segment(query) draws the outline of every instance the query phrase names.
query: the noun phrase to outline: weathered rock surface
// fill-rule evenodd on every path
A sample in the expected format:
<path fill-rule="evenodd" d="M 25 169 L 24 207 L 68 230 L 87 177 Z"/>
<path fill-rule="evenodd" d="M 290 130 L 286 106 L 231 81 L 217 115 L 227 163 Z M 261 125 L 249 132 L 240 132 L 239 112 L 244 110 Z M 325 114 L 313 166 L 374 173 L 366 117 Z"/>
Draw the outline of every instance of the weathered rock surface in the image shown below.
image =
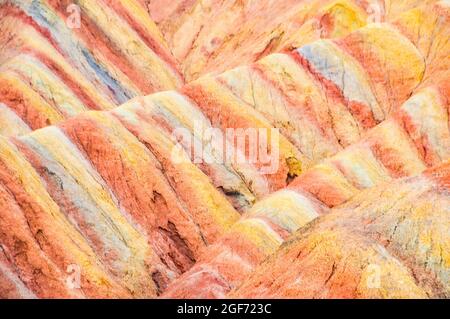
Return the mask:
<path fill-rule="evenodd" d="M 360 193 L 347 203 L 335 209 L 329 214 L 320 218 L 310 225 L 299 230 L 282 245 L 277 252 L 257 268 L 243 284 L 228 296 L 234 297 L 285 298 L 411 298 L 440 297 L 448 298 L 450 293 L 449 253 L 450 199 L 450 162 L 427 171 L 419 177 L 402 179 L 389 184 L 385 184 Z"/>
<path fill-rule="evenodd" d="M 28 288 L 42 277 L 49 277 L 41 272 L 46 268 L 57 273 L 51 277 L 65 277 L 67 266 L 76 265 L 82 270 L 83 281 L 77 294 L 88 297 L 114 297 L 121 296 L 150 297 L 159 294 L 171 280 L 192 266 L 204 246 L 213 241 L 235 222 L 239 215 L 225 198 L 199 169 L 187 160 L 181 164 L 170 162 L 171 141 L 156 131 L 142 133 L 146 144 L 142 143 L 133 135 L 112 114 L 93 112 L 63 123 L 60 127 L 51 126 L 9 141 L 2 139 L 0 156 L 2 165 L 0 185 L 3 193 L 1 231 L 2 251 L 12 266 L 23 265 L 24 269 L 18 269 L 22 280 Z M 46 291 L 33 290 L 39 297 L 54 296 L 69 296 L 62 283 L 61 291 L 47 286 L 52 282 L 36 284 Z M 37 264 L 29 262 L 35 259 Z"/>
<path fill-rule="evenodd" d="M 146 13 L 145 9 L 132 1 L 56 1 L 6 0 L 0 2 L 0 23 L 2 31 L 0 37 L 0 103 L 21 118 L 23 122 L 9 124 L 6 128 L 0 127 L 1 135 L 16 130 L 16 135 L 23 133 L 23 126 L 36 129 L 52 124 L 90 109 L 99 110 L 110 109 L 125 102 L 131 98 L 162 90 L 178 88 L 184 82 L 178 66 L 158 29 Z"/>
<path fill-rule="evenodd" d="M 447 1 L 262 0 L 258 1 L 213 0 L 30 1 L 0 0 L 0 273 L 0 298 L 178 298 L 257 297 L 336 298 L 449 297 L 449 246 L 450 70 L 450 8 Z"/>
<path fill-rule="evenodd" d="M 428 167 L 442 163 L 450 158 L 450 134 L 447 117 L 449 105 L 448 94 L 449 90 L 442 88 L 447 85 L 445 81 L 441 86 L 427 88 L 414 95 L 385 121 L 369 131 L 363 139 L 303 173 L 287 188 L 274 193 L 256 203 L 230 230 L 227 234 L 208 248 L 194 267 L 171 285 L 165 293 L 166 297 L 185 298 L 189 297 L 204 298 L 224 297 L 232 289 L 239 286 L 245 278 L 291 234 L 321 215 L 329 214 L 331 208 L 344 203 L 364 190 L 397 178 L 419 174 Z M 439 136 L 439 145 L 432 146 L 433 136 Z M 418 116 L 417 112 L 427 112 L 431 113 Z M 424 124 L 424 119 L 437 122 Z M 421 101 L 421 109 L 417 109 L 417 101 Z M 420 132 L 420 138 L 413 137 Z"/>
<path fill-rule="evenodd" d="M 269 54 L 288 48 L 297 48 L 317 39 L 341 37 L 371 22 L 391 22 L 404 12 L 421 5 L 432 4 L 434 0 L 387 1 L 381 0 L 360 1 L 346 0 L 316 0 L 312 1 L 294 0 L 274 1 L 268 0 L 252 1 L 230 0 L 176 0 L 167 5 L 165 0 L 140 0 L 140 2 L 146 4 L 149 12 L 164 34 L 174 54 L 181 62 L 186 78 L 192 80 L 210 72 L 217 73 L 244 64 L 253 62 Z M 418 21 L 414 21 L 416 27 Z"/>

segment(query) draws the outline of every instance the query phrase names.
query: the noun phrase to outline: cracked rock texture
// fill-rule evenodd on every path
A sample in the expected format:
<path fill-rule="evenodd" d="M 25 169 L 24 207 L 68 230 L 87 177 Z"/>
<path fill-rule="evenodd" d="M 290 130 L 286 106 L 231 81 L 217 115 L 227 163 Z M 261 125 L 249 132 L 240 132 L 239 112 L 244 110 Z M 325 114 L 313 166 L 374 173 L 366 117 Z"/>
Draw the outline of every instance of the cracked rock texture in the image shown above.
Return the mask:
<path fill-rule="evenodd" d="M 169 0 L 0 0 L 0 298 L 450 298 L 450 180 L 450 6 L 448 1 L 384 0 Z M 249 143 L 257 144 L 259 154 L 265 154 L 270 161 L 239 161 L 254 154 Z M 244 133 L 244 143 L 229 131 Z"/>

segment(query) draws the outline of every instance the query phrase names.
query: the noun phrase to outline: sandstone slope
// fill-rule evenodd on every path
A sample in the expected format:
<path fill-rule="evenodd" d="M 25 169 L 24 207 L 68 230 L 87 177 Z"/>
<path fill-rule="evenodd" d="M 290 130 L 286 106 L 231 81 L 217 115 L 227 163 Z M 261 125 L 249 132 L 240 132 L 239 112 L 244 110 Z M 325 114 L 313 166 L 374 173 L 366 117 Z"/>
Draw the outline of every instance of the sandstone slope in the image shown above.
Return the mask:
<path fill-rule="evenodd" d="M 236 291 L 231 292 L 230 297 L 284 298 L 288 297 L 305 298 L 448 298 L 450 293 L 449 266 L 450 262 L 449 247 L 450 239 L 448 229 L 450 225 L 449 212 L 450 162 L 426 171 L 423 175 L 413 178 L 402 179 L 389 184 L 384 184 L 367 191 L 361 192 L 346 204 L 332 210 L 330 214 L 299 230 L 282 245 L 279 250 L 253 272 Z"/>
<path fill-rule="evenodd" d="M 0 5 L 0 23 L 2 31 L 0 37 L 0 114 L 9 120 L 1 120 L 0 135 L 18 135 L 59 122 L 64 119 L 91 109 L 96 110 L 110 109 L 127 101 L 131 98 L 162 90 L 178 88 L 183 82 L 183 77 L 180 73 L 177 64 L 158 29 L 148 16 L 143 8 L 133 1 L 27 1 L 1 0 Z"/>
<path fill-rule="evenodd" d="M 249 1 L 219 0 L 131 1 L 0 0 L 0 269 L 0 298 L 191 298 L 246 297 L 342 298 L 449 297 L 448 223 L 450 138 L 450 41 L 450 8 L 447 1 L 388 1 L 318 0 Z M 68 9 L 72 3 L 80 10 L 80 25 L 74 28 L 74 11 Z M 253 154 L 257 143 L 257 161 L 249 161 Z"/>

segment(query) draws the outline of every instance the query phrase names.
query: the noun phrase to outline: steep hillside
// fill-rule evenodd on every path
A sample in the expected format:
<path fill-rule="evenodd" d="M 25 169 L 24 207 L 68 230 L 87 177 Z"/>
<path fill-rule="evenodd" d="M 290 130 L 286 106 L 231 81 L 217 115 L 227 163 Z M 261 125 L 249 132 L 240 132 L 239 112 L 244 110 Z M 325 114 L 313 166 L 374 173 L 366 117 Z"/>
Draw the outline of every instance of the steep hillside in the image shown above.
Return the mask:
<path fill-rule="evenodd" d="M 408 0 L 404 1 L 376 0 L 361 1 L 351 0 L 285 0 L 281 1 L 265 0 L 252 1 L 232 0 L 179 0 L 171 1 L 169 6 L 165 0 L 140 0 L 147 8 L 150 14 L 155 20 L 165 36 L 174 54 L 181 62 L 186 78 L 190 81 L 210 72 L 218 73 L 243 64 L 250 63 L 267 55 L 288 48 L 295 48 L 321 38 L 341 37 L 369 23 L 377 23 L 394 21 L 404 12 L 421 5 L 432 4 L 436 0 Z M 419 25 L 415 20 L 415 26 Z"/>
<path fill-rule="evenodd" d="M 162 90 L 178 88 L 183 82 L 183 77 L 180 73 L 177 64 L 155 24 L 151 21 L 143 8 L 131 1 L 19 1 L 1 0 L 0 5 L 0 23 L 2 31 L 0 37 L 0 113 L 10 118 L 0 129 L 1 134 L 16 135 L 52 124 L 85 111 L 110 109 L 127 101 L 131 98 Z"/>
<path fill-rule="evenodd" d="M 450 291 L 449 270 L 448 266 L 450 262 L 449 247 L 450 239 L 448 229 L 450 225 L 449 212 L 450 162 L 427 171 L 419 177 L 404 179 L 360 193 L 347 203 L 335 209 L 309 226 L 301 229 L 286 241 L 279 250 L 259 267 L 252 274 L 231 296 L 236 297 L 283 298 L 287 297 L 306 298 L 404 298 L 449 297 Z"/>
<path fill-rule="evenodd" d="M 76 0 L 0 0 L 0 298 L 417 298 L 449 298 L 449 246 L 450 74 L 450 6 L 448 1 L 266 0 L 257 1 L 213 0 Z"/>
<path fill-rule="evenodd" d="M 448 96 L 441 99 L 436 88 L 430 88 L 413 96 L 390 118 L 368 132 L 361 141 L 349 147 L 303 173 L 291 184 L 286 188 L 270 195 L 255 204 L 226 234 L 207 249 L 193 268 L 168 288 L 165 297 L 193 297 L 201 298 L 224 297 L 232 289 L 239 286 L 246 277 L 253 272 L 254 268 L 275 251 L 287 237 L 319 216 L 329 214 L 331 208 L 347 202 L 362 191 L 397 178 L 417 175 L 427 168 L 449 159 L 450 153 L 450 133 L 445 115 L 422 114 L 423 118 L 433 118 L 439 122 L 429 123 L 432 128 L 428 133 L 424 125 L 407 114 L 414 111 L 415 101 L 422 98 L 428 102 L 423 105 L 423 109 L 433 109 L 448 114 Z M 420 141 L 428 141 L 433 136 L 439 136 L 439 145 L 436 149 L 430 143 L 414 142 L 414 134 L 421 131 Z M 427 163 L 427 154 L 435 154 L 436 161 Z M 407 128 L 416 128 L 411 131 Z"/>

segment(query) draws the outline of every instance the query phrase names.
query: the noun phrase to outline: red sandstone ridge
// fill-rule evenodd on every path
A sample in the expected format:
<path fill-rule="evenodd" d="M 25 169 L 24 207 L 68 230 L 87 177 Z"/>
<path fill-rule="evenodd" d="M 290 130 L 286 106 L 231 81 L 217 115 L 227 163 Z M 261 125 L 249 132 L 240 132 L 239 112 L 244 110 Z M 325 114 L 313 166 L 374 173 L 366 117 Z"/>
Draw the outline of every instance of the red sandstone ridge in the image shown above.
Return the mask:
<path fill-rule="evenodd" d="M 139 0 L 145 5 L 165 36 L 175 56 L 180 60 L 187 79 L 191 80 L 210 72 L 222 72 L 230 68 L 255 61 L 269 54 L 288 48 L 295 48 L 317 39 L 341 37 L 369 23 L 376 22 L 389 22 L 395 20 L 403 13 L 421 5 L 432 4 L 435 0 L 389 1 L 318 0 L 311 1 L 295 0 L 272 1 L 268 0 L 251 1 L 231 0 L 176 0 L 167 5 L 165 0 Z"/>
<path fill-rule="evenodd" d="M 448 278 L 449 245 L 449 192 L 450 164 L 446 163 L 417 177 L 397 181 L 389 185 L 381 185 L 369 191 L 360 193 L 347 203 L 332 210 L 328 215 L 318 219 L 312 224 L 299 230 L 282 245 L 277 252 L 257 268 L 241 286 L 230 294 L 231 297 L 294 298 L 404 298 L 449 297 L 450 289 Z M 395 201 L 395 205 L 388 204 Z"/>
<path fill-rule="evenodd" d="M 0 274 L 0 298 L 449 298 L 450 269 L 449 173 L 450 147 L 450 8 L 447 1 L 267 0 L 97 0 L 0 0 Z"/>

